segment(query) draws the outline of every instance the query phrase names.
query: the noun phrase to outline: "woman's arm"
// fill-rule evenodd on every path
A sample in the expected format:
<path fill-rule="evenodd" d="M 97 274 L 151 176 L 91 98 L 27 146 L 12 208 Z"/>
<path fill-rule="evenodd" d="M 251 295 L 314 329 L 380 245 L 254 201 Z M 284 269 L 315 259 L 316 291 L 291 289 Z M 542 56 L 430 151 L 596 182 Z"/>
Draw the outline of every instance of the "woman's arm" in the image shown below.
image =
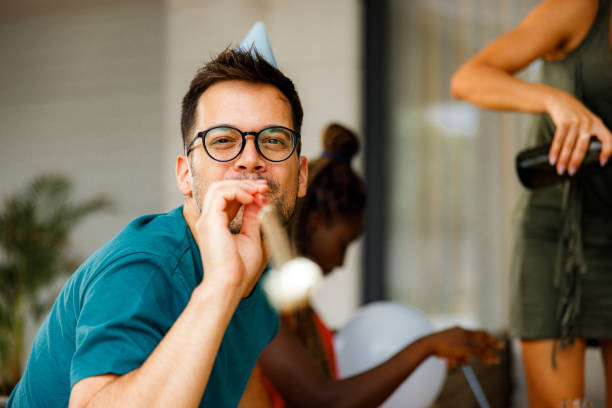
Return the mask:
<path fill-rule="evenodd" d="M 494 339 L 483 331 L 471 331 L 455 328 L 435 333 L 417 340 L 403 349 L 383 363 L 361 374 L 337 381 L 328 380 L 313 362 L 311 357 L 291 332 L 282 323 L 279 333 L 260 356 L 260 362 L 263 372 L 290 406 L 301 407 L 377 407 L 427 358 L 434 355 L 450 359 L 452 365 L 464 360 L 470 355 L 474 355 L 489 363 L 498 361 L 493 349 L 502 346 Z"/>
<path fill-rule="evenodd" d="M 562 59 L 580 44 L 588 32 L 597 12 L 597 0 L 546 0 L 533 10 L 520 25 L 492 42 L 458 69 L 451 81 L 451 94 L 456 98 L 466 100 L 486 109 L 510 110 L 535 113 L 548 113 L 557 127 L 549 155 L 550 164 L 556 164 L 559 174 L 569 168 L 571 175 L 579 167 L 586 153 L 591 135 L 597 137 L 603 144 L 600 160 L 603 165 L 612 152 L 612 135 L 599 118 L 591 112 L 579 101 L 569 94 L 550 86 L 523 81 L 512 76 L 538 58 Z"/>
<path fill-rule="evenodd" d="M 515 73 L 521 70 L 537 59 L 549 56 L 559 59 L 577 47 L 586 34 L 596 14 L 597 8 L 597 0 L 576 1 L 572 0 L 546 0 L 534 9 L 518 26 L 490 43 L 458 69 L 451 81 L 451 93 L 455 98 L 464 99 L 486 109 L 513 110 L 538 113 L 547 112 L 550 99 L 554 99 L 558 90 L 544 85 L 529 83 L 513 77 Z"/>

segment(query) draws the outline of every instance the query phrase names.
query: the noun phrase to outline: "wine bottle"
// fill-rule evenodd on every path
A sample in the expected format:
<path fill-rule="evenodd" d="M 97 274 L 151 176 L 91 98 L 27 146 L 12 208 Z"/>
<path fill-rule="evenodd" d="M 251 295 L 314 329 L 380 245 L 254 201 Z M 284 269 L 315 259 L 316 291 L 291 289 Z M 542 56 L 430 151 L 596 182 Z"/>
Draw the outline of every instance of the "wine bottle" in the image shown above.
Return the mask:
<path fill-rule="evenodd" d="M 609 163 L 602 167 L 599 161 L 602 146 L 599 140 L 593 139 L 590 143 L 584 159 L 581 165 L 572 177 L 566 172 L 559 176 L 555 166 L 550 165 L 548 157 L 551 145 L 549 144 L 536 147 L 525 150 L 519 153 L 516 158 L 516 168 L 520 182 L 527 188 L 532 189 L 537 189 L 551 185 L 568 179 L 585 177 L 599 172 L 606 167 L 608 167 Z"/>

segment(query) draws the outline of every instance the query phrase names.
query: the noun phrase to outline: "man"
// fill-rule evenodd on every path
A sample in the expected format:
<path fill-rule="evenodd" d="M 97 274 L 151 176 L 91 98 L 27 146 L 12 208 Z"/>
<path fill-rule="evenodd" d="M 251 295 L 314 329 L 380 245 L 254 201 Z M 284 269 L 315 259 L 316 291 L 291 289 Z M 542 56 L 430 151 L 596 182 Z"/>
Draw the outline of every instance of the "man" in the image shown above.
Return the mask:
<path fill-rule="evenodd" d="M 237 405 L 259 353 L 278 331 L 278 317 L 270 308 L 258 283 L 269 258 L 263 249 L 257 213 L 265 202 L 274 202 L 287 220 L 292 214 L 296 199 L 306 192 L 307 160 L 299 156 L 302 107 L 292 82 L 273 66 L 250 51 L 226 50 L 198 71 L 183 100 L 181 124 L 185 155 L 178 156 L 176 170 L 177 185 L 185 198 L 183 206 L 166 214 L 147 216 L 134 220 L 116 237 L 91 256 L 68 281 L 36 337 L 25 374 L 9 399 L 8 407 L 146 407 L 161 406 L 184 407 L 232 407 Z"/>

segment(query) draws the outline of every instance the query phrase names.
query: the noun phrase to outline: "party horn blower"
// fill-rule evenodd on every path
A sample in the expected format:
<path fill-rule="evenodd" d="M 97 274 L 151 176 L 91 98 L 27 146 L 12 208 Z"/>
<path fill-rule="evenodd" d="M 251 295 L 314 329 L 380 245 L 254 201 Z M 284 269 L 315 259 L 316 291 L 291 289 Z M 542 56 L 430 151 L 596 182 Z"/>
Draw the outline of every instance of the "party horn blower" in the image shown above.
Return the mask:
<path fill-rule="evenodd" d="M 273 204 L 267 204 L 260 210 L 259 217 L 264 237 L 264 243 L 272 261 L 272 268 L 263 279 L 263 287 L 271 305 L 282 312 L 288 312 L 306 306 L 313 291 L 322 278 L 322 272 L 318 264 L 306 258 L 295 256 L 288 238 L 287 233 Z"/>

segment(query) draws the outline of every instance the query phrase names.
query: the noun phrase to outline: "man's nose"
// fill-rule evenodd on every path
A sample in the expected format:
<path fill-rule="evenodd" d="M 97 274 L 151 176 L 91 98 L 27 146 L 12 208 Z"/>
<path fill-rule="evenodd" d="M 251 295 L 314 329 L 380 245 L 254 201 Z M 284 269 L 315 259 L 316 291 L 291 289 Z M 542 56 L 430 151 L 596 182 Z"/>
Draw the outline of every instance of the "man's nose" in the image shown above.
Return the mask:
<path fill-rule="evenodd" d="M 264 158 L 260 155 L 256 147 L 254 137 L 249 135 L 245 139 L 245 145 L 241 153 L 236 160 L 234 165 L 236 170 L 250 172 L 261 172 L 265 170 L 266 162 Z"/>

